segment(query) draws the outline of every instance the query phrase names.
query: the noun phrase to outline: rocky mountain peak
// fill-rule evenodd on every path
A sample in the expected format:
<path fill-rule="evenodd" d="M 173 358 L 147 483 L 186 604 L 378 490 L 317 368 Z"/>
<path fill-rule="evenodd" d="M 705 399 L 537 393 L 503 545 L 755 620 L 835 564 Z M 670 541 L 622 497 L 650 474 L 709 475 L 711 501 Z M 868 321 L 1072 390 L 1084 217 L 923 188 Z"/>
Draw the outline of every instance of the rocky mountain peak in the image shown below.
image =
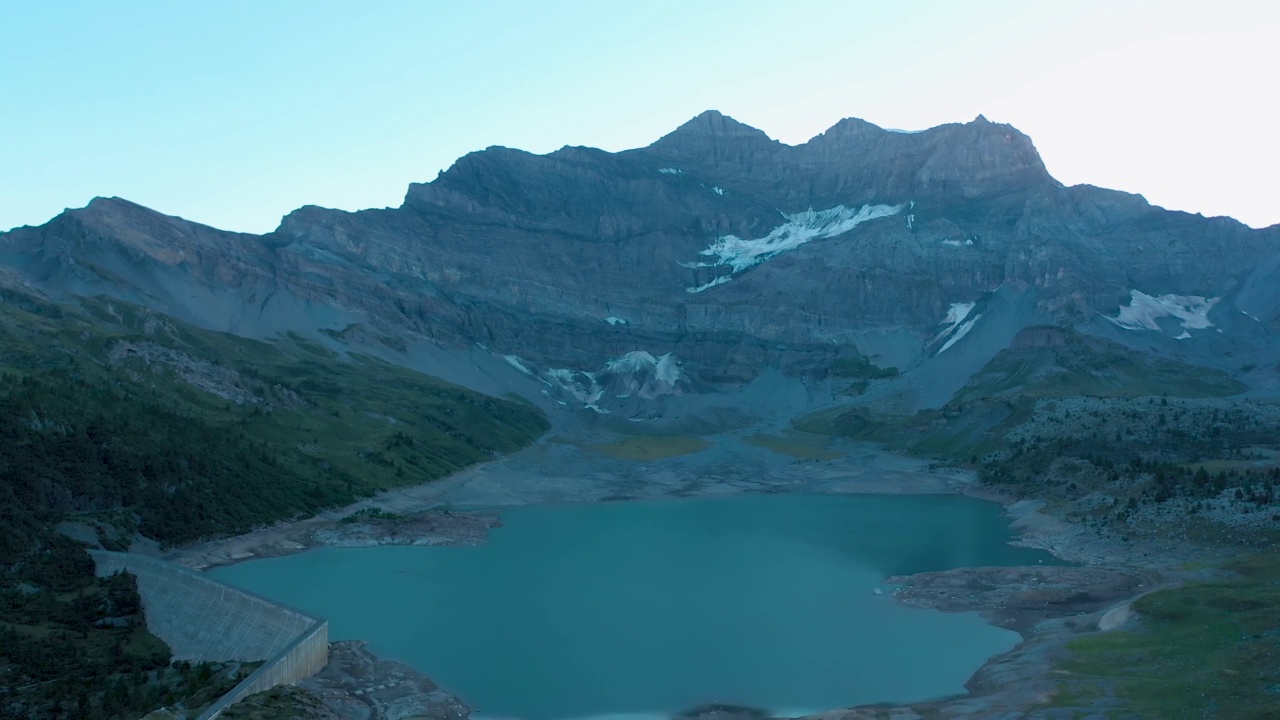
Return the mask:
<path fill-rule="evenodd" d="M 992 123 L 980 114 L 974 121 L 965 124 L 947 125 L 919 134 L 929 141 L 931 153 L 919 170 L 917 180 L 922 186 L 947 189 L 967 197 L 993 192 L 1003 192 L 1011 189 L 1042 187 L 1046 184 L 1058 184 L 1051 177 L 1030 137 L 1008 124 Z"/>
<path fill-rule="evenodd" d="M 888 131 L 874 124 L 859 118 L 849 117 L 840 120 L 834 125 L 814 138 L 810 142 L 821 139 L 828 140 L 854 138 L 864 138 L 882 135 Z"/>
<path fill-rule="evenodd" d="M 713 110 L 708 110 L 686 122 L 648 147 L 648 151 L 674 158 L 686 158 L 715 162 L 736 159 L 763 152 L 775 151 L 783 147 L 781 143 L 772 139 L 764 132 Z"/>
<path fill-rule="evenodd" d="M 715 110 L 707 110 L 684 123 L 671 133 L 664 137 L 664 139 L 686 136 L 696 136 L 703 135 L 757 137 L 769 140 L 767 134 L 760 130 L 740 122 Z"/>

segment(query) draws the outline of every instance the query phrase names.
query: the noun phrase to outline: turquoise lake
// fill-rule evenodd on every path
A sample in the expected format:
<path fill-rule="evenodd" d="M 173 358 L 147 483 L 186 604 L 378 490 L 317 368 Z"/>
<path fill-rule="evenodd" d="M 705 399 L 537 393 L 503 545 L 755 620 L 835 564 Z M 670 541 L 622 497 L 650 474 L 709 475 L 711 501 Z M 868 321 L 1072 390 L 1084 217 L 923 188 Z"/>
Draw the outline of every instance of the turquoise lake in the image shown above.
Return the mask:
<path fill-rule="evenodd" d="M 977 616 L 908 608 L 895 603 L 883 578 L 892 575 L 973 566 L 1055 563 L 1047 552 L 1010 546 L 1013 535 L 999 505 L 959 496 L 813 495 L 773 494 L 707 498 L 508 508 L 488 544 L 476 547 L 422 547 L 322 548 L 291 556 L 253 561 L 211 570 L 212 576 L 329 619 L 331 640 L 364 638 L 377 654 L 412 665 L 477 708 L 477 716 L 533 720 L 628 715 L 667 715 L 709 702 L 743 704 L 781 714 L 797 714 L 877 702 L 910 702 L 963 693 L 965 682 L 987 658 L 1013 648 L 1019 635 L 986 624 Z"/>

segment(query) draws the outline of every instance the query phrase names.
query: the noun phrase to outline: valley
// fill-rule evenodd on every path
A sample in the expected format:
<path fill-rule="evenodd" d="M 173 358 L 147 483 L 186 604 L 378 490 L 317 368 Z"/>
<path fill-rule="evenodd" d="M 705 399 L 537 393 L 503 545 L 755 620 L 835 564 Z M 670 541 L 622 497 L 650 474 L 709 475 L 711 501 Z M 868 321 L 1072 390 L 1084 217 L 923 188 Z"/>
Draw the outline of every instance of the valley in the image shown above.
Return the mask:
<path fill-rule="evenodd" d="M 46 691 L 47 661 L 0 650 L 0 717 L 119 717 L 124 707 L 194 712 L 212 698 L 191 690 L 139 618 L 97 598 L 137 607 L 137 590 L 93 577 L 84 547 L 132 551 L 202 569 L 332 547 L 482 545 L 503 522 L 503 508 L 746 495 L 963 494 L 1004 504 L 1022 545 L 1048 550 L 1073 566 L 960 567 L 893 578 L 895 601 L 913 607 L 972 612 L 1023 637 L 1017 648 L 989 659 L 959 696 L 901 706 L 831 709 L 820 718 L 1167 716 L 1175 702 L 1196 716 L 1267 717 L 1280 671 L 1271 617 L 1280 508 L 1280 230 L 1164 210 L 1132 194 L 1056 182 L 1024 133 L 981 117 L 906 135 L 848 118 L 804 144 L 788 145 L 711 110 L 646 147 L 615 153 L 570 146 L 543 156 L 497 147 L 466 155 L 433 182 L 410 185 L 402 207 L 353 212 L 303 206 L 264 236 L 225 232 L 111 197 L 0 236 L 0 400 L 4 405 L 0 530 L 2 629 L 29 642 L 50 634 L 80 649 L 91 679 L 79 697 Z M 288 707 L 341 707 L 346 679 L 325 690 L 275 691 L 244 706 L 264 717 Z M 760 717 L 753 709 L 705 706 L 687 717 Z M 350 667 L 406 671 L 341 647 Z M 197 675 L 227 683 L 241 668 L 204 666 Z M 437 704 L 451 718 L 465 711 L 452 695 Z M 451 692 L 419 677 L 420 693 Z"/>

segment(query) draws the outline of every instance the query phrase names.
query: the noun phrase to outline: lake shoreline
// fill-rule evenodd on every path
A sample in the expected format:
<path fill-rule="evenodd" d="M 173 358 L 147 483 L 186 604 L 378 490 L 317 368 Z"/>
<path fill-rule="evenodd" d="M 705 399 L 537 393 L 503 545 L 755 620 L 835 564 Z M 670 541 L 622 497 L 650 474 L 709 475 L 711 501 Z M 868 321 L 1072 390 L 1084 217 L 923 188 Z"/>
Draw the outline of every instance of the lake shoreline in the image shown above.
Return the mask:
<path fill-rule="evenodd" d="M 285 521 L 240 535 L 208 541 L 166 551 L 132 549 L 199 570 L 256 559 L 288 555 L 318 547 L 364 547 L 380 545 L 470 545 L 484 542 L 485 530 L 503 507 L 537 504 L 571 504 L 683 497 L 708 497 L 746 493 L 875 494 L 963 494 L 990 500 L 970 491 L 977 479 L 969 472 L 934 467 L 926 461 L 903 457 L 869 446 L 859 446 L 857 454 L 835 461 L 776 460 L 770 451 L 758 448 L 734 455 L 708 452 L 648 463 L 593 457 L 583 464 L 559 457 L 577 451 L 545 443 L 531 449 L 535 457 L 520 453 L 469 468 L 431 483 L 388 491 L 367 499 L 305 519 Z M 383 517 L 359 518 L 361 511 L 376 511 Z M 744 454 L 757 462 L 742 463 Z"/>
<path fill-rule="evenodd" d="M 595 458 L 582 469 L 588 478 L 561 475 L 556 455 L 567 451 L 543 444 L 543 450 L 483 464 L 430 484 L 392 491 L 333 512 L 164 553 L 166 559 L 199 569 L 295 553 L 318 547 L 362 547 L 382 545 L 473 545 L 485 542 L 489 530 L 501 524 L 501 506 L 552 503 L 586 503 L 671 497 L 702 497 L 746 493 L 867 494 L 961 494 L 1002 504 L 1020 538 L 1016 544 L 1043 549 L 1080 567 L 966 568 L 889 578 L 897 603 L 947 612 L 977 611 L 991 624 L 1018 632 L 1022 639 L 1012 650 L 988 659 L 968 681 L 968 695 L 892 707 L 906 719 L 922 713 L 956 717 L 1025 710 L 1046 702 L 1053 694 L 1053 661 L 1069 639 L 1098 630 L 1100 617 L 1178 575 L 1170 558 L 1141 554 L 1134 545 L 1098 535 L 1045 512 L 1042 503 L 980 487 L 973 473 L 946 469 L 863 445 L 842 461 L 787 461 L 756 455 L 756 475 L 731 472 L 743 457 L 679 458 L 648 464 L 639 473 L 635 464 Z M 826 712 L 811 717 L 840 720 L 882 716 L 882 709 L 860 707 Z M 353 514 L 376 507 L 386 515 L 355 519 Z M 453 509 L 487 504 L 485 510 Z"/>

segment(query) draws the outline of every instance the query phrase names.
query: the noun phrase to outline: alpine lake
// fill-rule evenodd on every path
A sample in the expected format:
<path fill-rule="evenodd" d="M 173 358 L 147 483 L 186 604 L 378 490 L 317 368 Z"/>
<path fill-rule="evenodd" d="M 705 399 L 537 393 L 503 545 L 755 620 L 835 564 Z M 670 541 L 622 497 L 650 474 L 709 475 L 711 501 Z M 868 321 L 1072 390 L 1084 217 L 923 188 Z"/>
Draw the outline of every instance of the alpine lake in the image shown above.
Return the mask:
<path fill-rule="evenodd" d="M 667 717 L 710 702 L 747 706 L 781 717 L 871 703 L 904 703 L 962 694 L 965 682 L 988 658 L 1011 649 L 1020 639 L 1016 633 L 989 625 L 974 613 L 949 613 L 905 607 L 894 601 L 887 576 L 965 567 L 1058 564 L 1048 552 L 1013 546 L 1009 521 L 998 504 L 955 495 L 812 495 L 780 493 L 566 505 L 529 505 L 502 508 L 503 525 L 481 546 L 329 548 L 215 568 L 210 576 L 329 619 L 331 640 L 364 639 L 378 655 L 408 663 L 477 708 L 476 717 L 510 717 L 528 720 L 634 716 Z"/>

